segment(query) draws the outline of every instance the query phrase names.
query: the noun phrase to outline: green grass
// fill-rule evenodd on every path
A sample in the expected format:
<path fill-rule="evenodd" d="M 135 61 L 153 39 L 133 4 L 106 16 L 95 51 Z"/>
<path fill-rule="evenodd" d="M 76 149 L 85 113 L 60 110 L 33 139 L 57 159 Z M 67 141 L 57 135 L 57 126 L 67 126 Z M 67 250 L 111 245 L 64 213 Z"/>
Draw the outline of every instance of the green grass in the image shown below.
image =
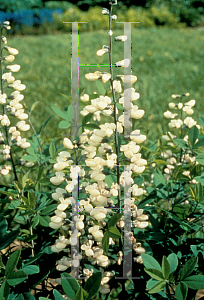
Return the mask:
<path fill-rule="evenodd" d="M 140 94 L 140 98 L 137 103 L 140 108 L 145 110 L 145 117 L 137 124 L 144 134 L 148 134 L 149 138 L 159 136 L 161 132 L 166 132 L 168 120 L 163 117 L 163 112 L 168 109 L 168 102 L 172 101 L 171 96 L 173 93 L 180 94 L 186 92 L 191 93 L 187 100 L 196 99 L 195 113 L 193 116 L 198 120 L 199 115 L 203 115 L 204 103 L 203 99 L 204 91 L 204 52 L 203 48 L 204 38 L 204 29 L 180 29 L 158 28 L 151 28 L 149 29 L 132 29 L 132 74 L 138 76 L 138 81 L 133 85 Z M 21 64 L 21 71 L 16 75 L 16 79 L 20 79 L 28 88 L 23 92 L 28 110 L 35 101 L 39 101 L 38 105 L 32 113 L 32 120 L 37 130 L 46 118 L 53 114 L 51 107 L 52 105 L 62 109 L 69 104 L 67 101 L 60 93 L 71 96 L 71 34 L 65 34 L 38 36 L 25 36 L 13 37 L 8 39 L 8 45 L 17 48 L 20 52 L 14 63 Z M 109 41 L 109 37 L 106 31 L 96 31 L 98 32 L 79 33 L 79 52 L 80 64 L 108 64 L 108 54 L 97 58 L 96 53 L 104 44 L 108 45 Z M 89 67 L 80 67 L 79 87 L 85 87 L 87 94 L 92 93 L 97 90 L 96 82 L 88 82 L 84 76 L 86 73 L 93 72 L 97 70 L 109 72 L 109 67 Z M 123 59 L 123 43 L 118 42 L 113 44 L 113 63 Z M 47 135 L 53 137 L 56 132 L 55 128 L 58 126 L 58 117 L 54 115 L 51 120 L 47 129 Z M 119 74 L 123 74 L 123 69 L 118 68 L 114 70 L 114 75 Z M 113 36 L 122 35 L 123 32 L 115 30 Z M 107 83 L 103 85 L 107 90 L 111 84 Z"/>

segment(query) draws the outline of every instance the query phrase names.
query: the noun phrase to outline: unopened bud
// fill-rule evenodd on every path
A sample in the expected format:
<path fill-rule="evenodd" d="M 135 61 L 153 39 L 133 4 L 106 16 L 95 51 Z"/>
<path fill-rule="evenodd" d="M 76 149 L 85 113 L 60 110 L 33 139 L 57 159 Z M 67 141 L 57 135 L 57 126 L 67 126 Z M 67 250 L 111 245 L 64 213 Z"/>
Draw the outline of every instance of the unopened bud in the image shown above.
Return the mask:
<path fill-rule="evenodd" d="M 102 9 L 102 14 L 107 15 L 109 15 L 109 10 L 105 8 Z"/>
<path fill-rule="evenodd" d="M 117 20 L 117 16 L 116 15 L 112 15 L 111 18 L 113 20 Z"/>

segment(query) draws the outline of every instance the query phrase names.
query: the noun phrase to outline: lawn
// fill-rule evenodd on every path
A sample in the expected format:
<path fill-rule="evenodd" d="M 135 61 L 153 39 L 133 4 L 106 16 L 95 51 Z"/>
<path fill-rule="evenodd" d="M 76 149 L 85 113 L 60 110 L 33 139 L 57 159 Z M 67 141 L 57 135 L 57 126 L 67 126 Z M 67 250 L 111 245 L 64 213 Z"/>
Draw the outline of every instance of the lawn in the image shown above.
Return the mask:
<path fill-rule="evenodd" d="M 145 110 L 145 117 L 138 123 L 138 127 L 150 138 L 159 136 L 161 132 L 166 132 L 168 120 L 164 119 L 163 112 L 168 109 L 168 103 L 171 99 L 173 93 L 180 94 L 186 92 L 190 93 L 188 100 L 195 99 L 196 103 L 194 118 L 197 120 L 200 115 L 204 115 L 204 103 L 203 99 L 204 91 L 204 52 L 203 48 L 204 40 L 204 29 L 188 29 L 150 28 L 148 29 L 132 29 L 132 74 L 138 76 L 138 81 L 133 85 L 140 94 L 140 98 L 137 103 L 140 108 Z M 8 45 L 19 49 L 19 54 L 16 58 L 15 63 L 21 65 L 21 71 L 16 75 L 16 79 L 20 79 L 27 87 L 24 93 L 28 111 L 34 102 L 40 101 L 32 113 L 32 120 L 37 131 L 45 119 L 52 115 L 53 116 L 46 130 L 47 137 L 53 137 L 56 133 L 57 124 L 59 119 L 53 112 L 50 106 L 55 106 L 62 109 L 70 102 L 60 94 L 71 95 L 71 34 L 63 34 L 39 36 L 18 36 L 8 38 Z M 108 64 L 108 54 L 101 57 L 96 57 L 96 51 L 102 48 L 104 44 L 108 45 L 109 41 L 107 31 L 96 31 L 98 32 L 79 33 L 79 62 L 81 64 Z M 89 94 L 98 91 L 96 82 L 89 82 L 84 78 L 84 74 L 98 70 L 100 68 L 87 66 L 89 67 L 80 67 L 79 76 L 79 87 L 85 87 L 85 92 Z M 123 42 L 113 43 L 113 63 L 123 59 Z M 123 74 L 123 69 L 118 68 L 114 70 L 114 75 L 119 74 Z M 121 30 L 115 30 L 112 37 L 123 34 Z M 100 71 L 105 71 L 109 72 L 109 67 L 101 67 Z M 107 83 L 103 85 L 107 90 L 111 84 Z M 79 24 L 79 32 L 80 28 L 84 24 Z"/>

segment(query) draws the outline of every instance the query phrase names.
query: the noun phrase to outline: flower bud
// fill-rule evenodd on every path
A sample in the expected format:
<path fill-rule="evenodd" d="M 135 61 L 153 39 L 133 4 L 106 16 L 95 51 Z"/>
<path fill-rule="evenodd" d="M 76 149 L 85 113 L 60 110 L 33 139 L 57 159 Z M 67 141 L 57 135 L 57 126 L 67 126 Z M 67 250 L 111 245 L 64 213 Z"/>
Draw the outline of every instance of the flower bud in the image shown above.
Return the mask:
<path fill-rule="evenodd" d="M 12 65 L 6 66 L 6 69 L 8 69 L 12 71 L 13 72 L 18 72 L 20 69 L 20 65 L 15 64 L 17 65 Z"/>
<path fill-rule="evenodd" d="M 13 55 L 17 55 L 19 52 L 17 49 L 6 46 L 3 48 L 9 52 L 9 54 Z"/>
<path fill-rule="evenodd" d="M 15 58 L 13 55 L 7 55 L 9 56 L 4 56 L 3 59 L 9 62 L 13 62 Z"/>
<path fill-rule="evenodd" d="M 121 36 L 119 36 L 115 37 L 115 41 L 126 41 L 127 40 L 127 36 L 125 35 Z"/>
<path fill-rule="evenodd" d="M 66 138 L 64 138 L 63 143 L 64 147 L 65 147 L 69 149 L 73 149 L 74 147 L 70 139 Z"/>
<path fill-rule="evenodd" d="M 107 15 L 109 15 L 109 10 L 105 8 L 102 9 L 102 14 Z"/>
<path fill-rule="evenodd" d="M 112 15 L 111 18 L 113 20 L 117 20 L 117 16 L 116 15 Z"/>
<path fill-rule="evenodd" d="M 85 74 L 85 78 L 89 81 L 94 81 L 100 78 L 100 75 L 99 75 L 92 73 L 87 73 L 89 74 Z"/>

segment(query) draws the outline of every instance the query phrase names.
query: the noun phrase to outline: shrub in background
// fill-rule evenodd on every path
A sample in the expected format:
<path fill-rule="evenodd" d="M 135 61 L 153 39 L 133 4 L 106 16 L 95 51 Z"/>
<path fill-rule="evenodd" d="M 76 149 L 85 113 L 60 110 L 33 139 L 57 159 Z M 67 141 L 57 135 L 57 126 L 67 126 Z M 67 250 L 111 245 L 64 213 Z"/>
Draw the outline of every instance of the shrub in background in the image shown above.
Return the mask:
<path fill-rule="evenodd" d="M 13 0 L 9 0 L 3 1 L 5 0 L 0 0 L 0 10 L 2 10 L 5 12 L 14 12 L 21 9 L 25 9 L 42 8 L 43 6 L 43 2 L 40 0 L 17 0 L 19 1 Z"/>

